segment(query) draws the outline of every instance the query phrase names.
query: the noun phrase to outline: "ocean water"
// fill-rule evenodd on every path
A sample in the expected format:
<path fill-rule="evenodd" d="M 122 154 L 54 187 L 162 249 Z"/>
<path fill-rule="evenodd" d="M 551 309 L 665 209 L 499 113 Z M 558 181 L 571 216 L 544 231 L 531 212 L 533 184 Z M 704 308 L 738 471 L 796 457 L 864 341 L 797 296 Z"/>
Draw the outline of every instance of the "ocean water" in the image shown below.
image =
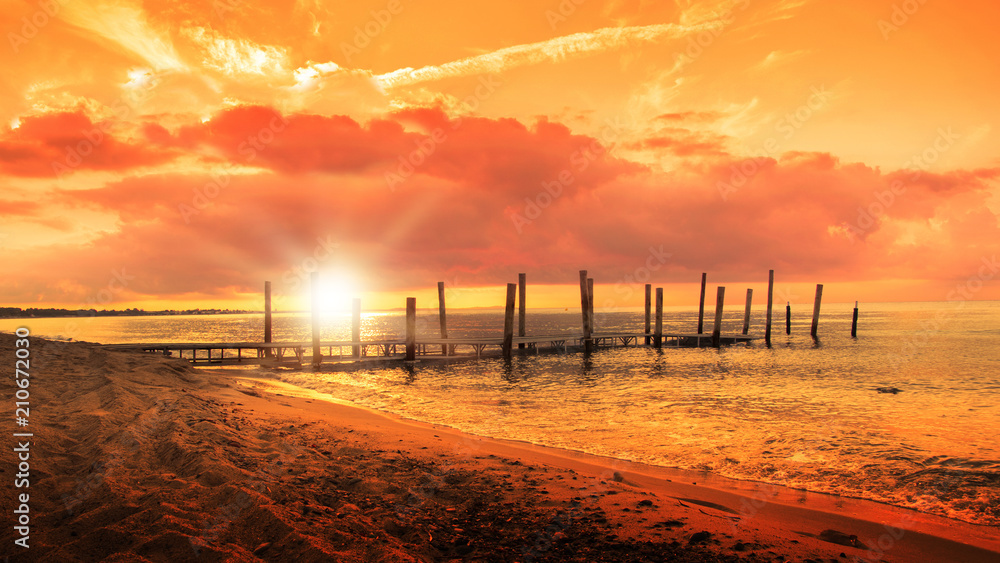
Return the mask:
<path fill-rule="evenodd" d="M 772 348 L 760 342 L 718 349 L 656 349 L 640 347 L 600 349 L 588 357 L 578 353 L 515 356 L 511 361 L 483 359 L 448 365 L 401 367 L 342 373 L 253 368 L 254 375 L 274 378 L 376 409 L 485 436 L 513 439 L 670 467 L 708 471 L 724 476 L 879 501 L 980 524 L 1000 524 L 1000 302 L 864 304 L 857 339 L 850 338 L 852 304 L 824 305 L 818 341 L 809 337 L 811 307 L 793 310 L 792 336 L 784 335 L 784 307 L 776 307 Z M 34 334 L 101 342 L 228 342 L 261 340 L 262 315 L 229 315 L 0 321 L 0 331 L 27 324 Z M 503 311 L 449 312 L 449 333 L 453 336 L 494 336 L 502 332 Z M 528 334 L 579 334 L 580 311 L 528 310 Z M 641 309 L 597 313 L 597 331 L 642 331 L 643 316 Z M 400 313 L 365 315 L 362 338 L 402 336 L 404 321 Z M 275 340 L 308 341 L 309 317 L 284 313 L 275 317 Z M 697 312 L 690 308 L 672 308 L 665 312 L 665 332 L 695 332 Z M 323 322 L 323 339 L 349 339 L 349 317 L 333 315 Z M 418 333 L 437 335 L 437 311 L 420 311 Z M 742 309 L 724 317 L 724 332 L 736 332 L 742 328 Z M 762 334 L 763 313 L 754 313 L 750 334 Z M 897 394 L 878 393 L 878 387 L 897 387 Z"/>

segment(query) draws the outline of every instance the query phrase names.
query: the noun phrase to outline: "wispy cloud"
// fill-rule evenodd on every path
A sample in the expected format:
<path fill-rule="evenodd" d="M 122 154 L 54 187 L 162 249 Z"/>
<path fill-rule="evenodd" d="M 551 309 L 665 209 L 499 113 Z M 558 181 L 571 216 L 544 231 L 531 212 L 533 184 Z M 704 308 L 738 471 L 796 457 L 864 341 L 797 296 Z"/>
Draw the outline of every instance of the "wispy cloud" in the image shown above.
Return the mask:
<path fill-rule="evenodd" d="M 775 68 L 802 58 L 808 54 L 807 50 L 786 51 L 776 50 L 770 52 L 767 56 L 752 68 L 756 70 L 766 70 Z"/>
<path fill-rule="evenodd" d="M 480 74 L 495 74 L 513 68 L 553 61 L 561 61 L 600 53 L 638 44 L 682 37 L 691 32 L 697 32 L 713 24 L 701 24 L 693 26 L 684 26 L 673 24 L 657 24 L 657 25 L 609 28 L 563 36 L 540 42 L 513 46 L 488 53 L 433 66 L 426 66 L 418 69 L 404 68 L 374 77 L 382 88 L 389 89 L 448 78 Z"/>
<path fill-rule="evenodd" d="M 265 75 L 284 73 L 287 56 L 286 49 L 268 45 L 260 45 L 247 40 L 226 38 L 211 30 L 200 27 L 187 28 L 184 33 L 196 43 L 204 51 L 205 57 L 203 63 L 207 68 L 211 68 L 232 76 L 252 74 Z"/>
<path fill-rule="evenodd" d="M 116 44 L 141 58 L 157 71 L 182 70 L 187 67 L 181 60 L 168 36 L 151 26 L 142 10 L 134 6 L 106 4 L 98 6 L 89 3 L 71 2 L 66 4 L 61 15 L 66 22 Z"/>

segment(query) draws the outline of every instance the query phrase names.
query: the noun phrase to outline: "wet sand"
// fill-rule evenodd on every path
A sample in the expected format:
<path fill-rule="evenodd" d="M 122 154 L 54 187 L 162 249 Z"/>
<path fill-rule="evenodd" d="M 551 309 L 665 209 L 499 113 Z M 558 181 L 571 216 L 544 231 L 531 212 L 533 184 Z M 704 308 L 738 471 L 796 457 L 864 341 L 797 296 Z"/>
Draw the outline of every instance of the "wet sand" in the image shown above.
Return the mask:
<path fill-rule="evenodd" d="M 637 464 L 522 443 L 482 438 L 329 401 L 314 393 L 272 381 L 248 378 L 239 370 L 195 370 L 185 361 L 151 355 L 111 352 L 83 343 L 53 343 L 31 338 L 31 517 L 30 550 L 13 545 L 17 535 L 10 525 L 3 527 L 1 553 L 17 561 L 730 561 L 990 561 L 1000 560 L 1000 531 L 878 504 Z M 10 522 L 15 498 L 13 448 L 3 448 L 4 509 Z M 13 366 L 13 335 L 0 334 L 0 357 Z M 14 385 L 7 383 L 5 396 L 13 398 Z"/>

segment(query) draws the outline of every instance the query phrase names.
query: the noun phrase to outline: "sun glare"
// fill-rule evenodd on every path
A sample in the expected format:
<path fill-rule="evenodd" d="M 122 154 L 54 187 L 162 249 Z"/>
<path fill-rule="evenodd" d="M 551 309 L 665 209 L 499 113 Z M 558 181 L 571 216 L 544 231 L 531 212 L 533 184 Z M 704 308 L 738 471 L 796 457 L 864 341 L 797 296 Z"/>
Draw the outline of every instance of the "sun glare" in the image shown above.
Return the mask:
<path fill-rule="evenodd" d="M 321 272 L 319 286 L 319 307 L 321 312 L 334 314 L 351 313 L 353 300 L 360 296 L 360 292 L 352 277 L 343 273 L 329 273 Z"/>

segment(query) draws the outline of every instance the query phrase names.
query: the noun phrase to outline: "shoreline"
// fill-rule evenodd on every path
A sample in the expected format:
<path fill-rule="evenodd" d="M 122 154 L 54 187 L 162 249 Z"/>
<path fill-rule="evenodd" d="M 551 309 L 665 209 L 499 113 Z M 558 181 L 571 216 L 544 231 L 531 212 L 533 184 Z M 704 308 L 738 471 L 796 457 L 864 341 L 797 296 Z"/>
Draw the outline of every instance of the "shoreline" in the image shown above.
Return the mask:
<path fill-rule="evenodd" d="M 32 337 L 32 431 L 32 548 L 14 555 L 13 561 L 248 561 L 271 560 L 324 561 L 786 561 L 793 558 L 827 561 L 995 561 L 1000 554 L 999 530 L 861 500 L 848 499 L 648 465 L 514 441 L 481 437 L 321 397 L 320 393 L 275 381 L 251 378 L 234 370 L 193 369 L 186 361 L 138 353 L 118 353 L 79 343 L 58 343 Z M 13 358 L 13 336 L 0 334 L 0 356 Z M 15 537 L 9 526 L 0 536 L 7 552 Z M 16 489 L 8 481 L 3 495 L 12 499 Z M 5 469 L 13 462 L 10 452 L 4 456 Z"/>
<path fill-rule="evenodd" d="M 578 458 L 591 464 L 601 466 L 622 465 L 634 467 L 633 471 L 649 474 L 661 475 L 668 480 L 701 482 L 701 486 L 735 494 L 746 493 L 750 494 L 764 487 L 781 491 L 782 504 L 787 504 L 804 495 L 810 495 L 811 509 L 831 513 L 842 512 L 845 505 L 852 504 L 855 514 L 868 510 L 882 509 L 903 516 L 911 514 L 922 516 L 935 521 L 940 526 L 964 526 L 971 530 L 980 529 L 994 530 L 998 528 L 985 524 L 979 524 L 895 505 L 888 502 L 847 495 L 843 495 L 753 480 L 730 477 L 708 470 L 699 470 L 659 465 L 588 452 L 583 450 L 549 445 L 524 440 L 503 438 L 481 435 L 445 424 L 429 422 L 362 405 L 311 389 L 274 379 L 241 375 L 237 372 L 226 373 L 226 367 L 212 366 L 196 366 L 201 370 L 218 370 L 218 375 L 276 388 L 271 392 L 283 391 L 296 394 L 297 398 L 307 398 L 317 400 L 383 417 L 394 423 L 413 426 L 425 430 L 441 430 L 464 437 L 531 451 L 536 449 L 546 455 L 574 460 Z M 1000 553 L 1000 536 L 993 541 L 995 549 Z M 369 365 L 357 369 L 369 369 Z"/>
<path fill-rule="evenodd" d="M 383 425 L 409 427 L 420 433 L 448 434 L 453 441 L 467 442 L 473 439 L 483 448 L 515 457 L 535 457 L 546 460 L 547 465 L 576 469 L 579 473 L 581 466 L 591 472 L 612 470 L 621 473 L 627 481 L 639 482 L 649 489 L 661 489 L 675 494 L 674 488 L 714 500 L 705 500 L 723 506 L 719 499 L 730 501 L 730 509 L 738 513 L 753 512 L 752 517 L 763 516 L 767 510 L 760 505 L 761 491 L 766 490 L 769 497 L 767 503 L 780 513 L 779 520 L 785 518 L 785 511 L 793 512 L 805 521 L 822 521 L 822 515 L 869 524 L 906 523 L 906 532 L 945 538 L 962 535 L 975 540 L 968 545 L 977 545 L 1000 554 L 1000 528 L 972 523 L 864 498 L 838 495 L 750 480 L 730 478 L 707 470 L 695 470 L 654 465 L 520 440 L 476 435 L 447 425 L 431 423 L 341 400 L 323 393 L 281 381 L 230 374 L 218 369 L 222 376 L 272 388 L 264 392 L 277 394 L 281 391 L 301 394 L 295 398 L 323 401 L 342 409 L 357 412 L 349 417 L 353 419 L 363 414 L 364 418 L 384 419 Z M 882 528 L 878 536 L 888 532 Z M 870 531 L 871 526 L 862 526 Z"/>

